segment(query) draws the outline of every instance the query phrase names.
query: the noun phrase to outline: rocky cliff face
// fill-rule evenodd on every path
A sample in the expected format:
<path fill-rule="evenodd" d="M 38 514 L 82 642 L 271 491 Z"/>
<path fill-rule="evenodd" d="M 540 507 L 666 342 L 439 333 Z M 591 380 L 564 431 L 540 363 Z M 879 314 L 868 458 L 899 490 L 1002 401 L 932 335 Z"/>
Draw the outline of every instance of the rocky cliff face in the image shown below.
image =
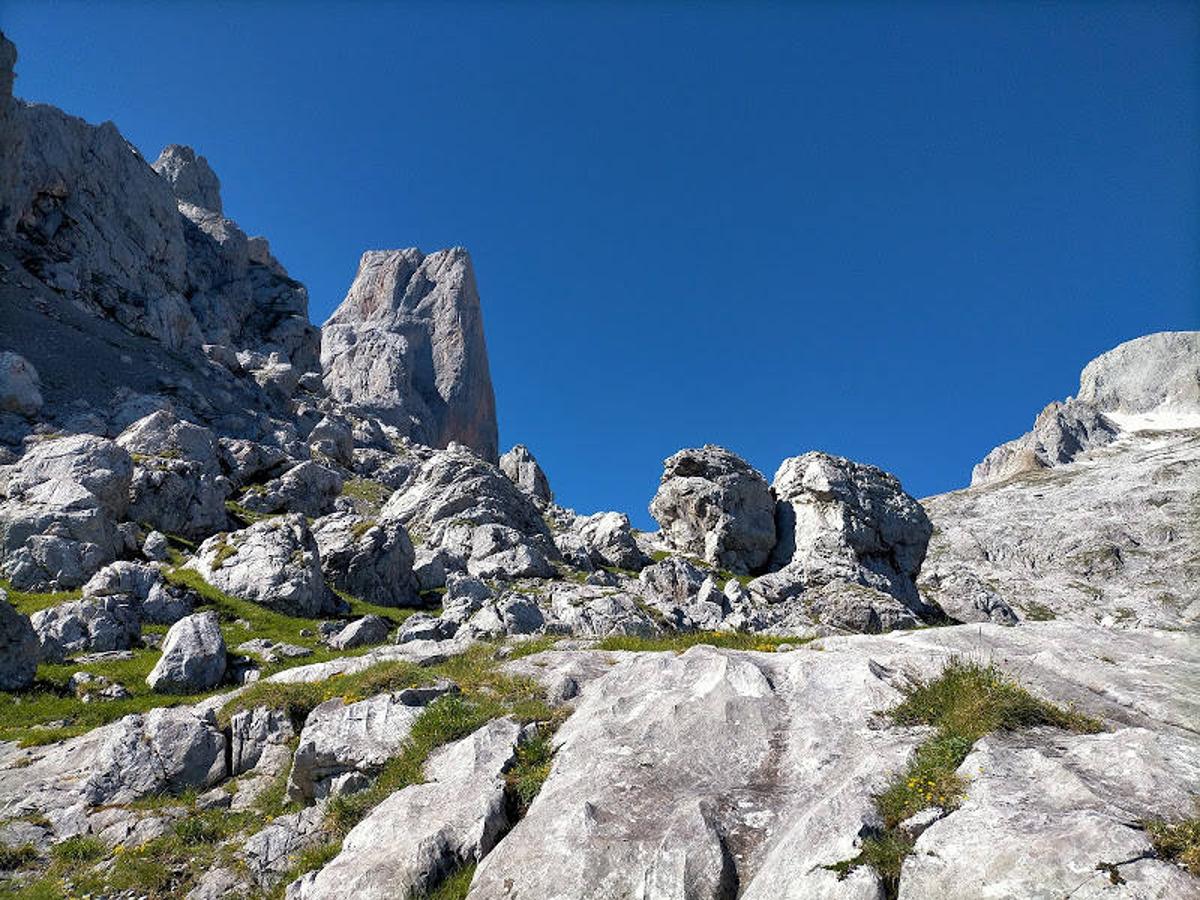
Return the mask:
<path fill-rule="evenodd" d="M 1082 373 L 1079 397 L 1046 407 L 1032 433 L 996 449 L 976 468 L 972 488 L 923 500 L 936 527 L 922 575 L 922 591 L 954 615 L 965 615 L 979 603 L 1009 607 L 1026 619 L 1058 617 L 1125 627 L 1194 628 L 1200 619 L 1200 554 L 1200 388 L 1200 331 L 1153 334 L 1124 344 L 1090 362 Z"/>
<path fill-rule="evenodd" d="M 322 329 L 321 359 L 326 387 L 334 401 L 358 413 L 373 415 L 417 442 L 441 448 L 454 441 L 468 445 L 490 461 L 497 460 L 498 440 L 495 406 L 477 288 L 469 256 L 461 247 L 426 255 L 415 249 L 365 252 L 347 296 Z"/>

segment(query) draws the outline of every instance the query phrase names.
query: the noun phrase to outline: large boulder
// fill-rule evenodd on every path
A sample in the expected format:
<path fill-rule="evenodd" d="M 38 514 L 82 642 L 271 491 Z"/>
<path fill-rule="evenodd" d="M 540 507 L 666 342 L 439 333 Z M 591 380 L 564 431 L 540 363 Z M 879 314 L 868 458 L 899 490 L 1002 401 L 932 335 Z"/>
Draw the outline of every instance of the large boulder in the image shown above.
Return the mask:
<path fill-rule="evenodd" d="M 914 581 L 920 569 L 933 528 L 921 505 L 902 490 L 899 480 L 879 468 L 818 452 L 812 452 L 783 461 L 771 487 L 778 500 L 777 515 L 778 542 L 771 558 L 772 569 L 782 569 L 800 589 L 840 580 L 864 585 L 890 594 L 914 609 L 921 606 Z"/>
<path fill-rule="evenodd" d="M 547 477 L 531 451 L 524 444 L 517 444 L 500 457 L 499 464 L 501 471 L 531 499 L 542 510 L 554 501 Z"/>
<path fill-rule="evenodd" d="M 299 514 L 290 514 L 260 521 L 243 530 L 215 535 L 203 542 L 187 565 L 211 585 L 227 593 L 288 615 L 308 617 L 319 616 L 329 601 L 329 593 L 322 576 L 319 549 L 305 518 Z"/>
<path fill-rule="evenodd" d="M 145 623 L 171 625 L 192 612 L 195 598 L 191 591 L 172 584 L 165 579 L 160 568 L 154 565 L 130 561 L 117 561 L 98 571 L 83 587 L 83 597 L 88 598 L 119 597 L 138 609 L 140 619 Z"/>
<path fill-rule="evenodd" d="M 59 663 L 72 654 L 88 651 L 97 652 L 129 649 L 141 635 L 141 618 L 136 601 L 124 595 L 84 598 L 44 609 L 34 613 L 30 620 L 41 646 L 41 657 L 45 662 Z"/>
<path fill-rule="evenodd" d="M 467 250 L 456 248 L 425 255 L 414 249 L 365 252 L 346 298 L 322 328 L 321 360 L 325 385 L 331 397 L 342 406 L 376 418 L 419 443 L 442 448 L 455 440 L 470 446 L 491 462 L 497 459 L 498 439 L 494 400 L 478 294 Z"/>
<path fill-rule="evenodd" d="M 127 512 L 132 463 L 128 453 L 114 442 L 88 434 L 36 441 L 18 462 L 7 468 L 0 480 L 7 498 L 0 506 L 0 571 L 17 589 L 48 591 L 76 588 L 102 566 L 125 550 L 125 540 L 116 523 Z"/>
<path fill-rule="evenodd" d="M 222 203 L 220 193 L 220 181 L 204 156 L 198 154 L 190 147 L 174 144 L 165 147 L 159 157 L 152 165 L 153 169 L 169 183 L 176 198 L 180 201 L 221 213 Z"/>
<path fill-rule="evenodd" d="M 337 471 L 329 467 L 313 461 L 304 461 L 263 485 L 250 487 L 241 501 L 246 508 L 254 512 L 265 513 L 291 512 L 313 517 L 329 512 L 343 488 L 343 479 Z"/>
<path fill-rule="evenodd" d="M 548 526 L 534 503 L 493 465 L 463 447 L 457 445 L 433 454 L 407 483 L 385 503 L 379 519 L 401 521 L 412 535 L 429 549 L 445 548 L 464 570 L 472 560 L 471 573 L 515 577 L 522 575 L 545 575 L 551 571 L 548 559 L 558 556 Z"/>
<path fill-rule="evenodd" d="M 209 611 L 185 617 L 173 625 L 168 631 L 162 646 L 162 654 L 145 681 L 158 693 L 193 694 L 209 690 L 221 682 L 226 670 L 226 648 L 216 612 Z"/>
<path fill-rule="evenodd" d="M 216 439 L 209 429 L 181 420 L 171 411 L 159 410 L 131 424 L 117 439 L 117 443 L 131 453 L 135 463 L 130 492 L 129 518 L 166 532 L 194 536 L 207 535 L 226 526 L 225 500 L 232 491 L 232 485 L 222 473 Z"/>
<path fill-rule="evenodd" d="M 606 566 L 629 570 L 639 570 L 650 561 L 639 547 L 629 520 L 625 513 L 601 512 L 588 516 L 582 516 L 575 519 L 573 527 L 582 541 L 591 563 L 595 566 Z"/>
<path fill-rule="evenodd" d="M 702 448 L 682 450 L 666 460 L 659 488 L 650 505 L 650 512 L 662 527 L 662 539 L 672 548 L 701 558 L 713 565 L 740 574 L 759 570 L 767 561 L 776 540 L 775 505 L 764 477 L 733 452 L 711 445 Z"/>
<path fill-rule="evenodd" d="M 413 571 L 414 549 L 405 529 L 399 522 L 390 519 L 372 520 L 346 512 L 338 512 L 316 520 L 311 527 L 320 551 L 322 569 L 336 588 L 358 598 L 375 604 L 394 607 L 414 605 L 418 600 L 418 583 Z"/>
<path fill-rule="evenodd" d="M 306 719 L 295 754 L 288 785 L 288 795 L 294 799 L 308 801 L 362 788 L 402 747 L 422 709 L 433 700 L 452 689 L 448 684 L 440 683 L 431 687 L 413 688 L 348 704 L 339 697 L 316 706 Z"/>
<path fill-rule="evenodd" d="M 0 589 L 0 690 L 7 691 L 21 690 L 29 686 L 34 680 L 40 655 L 39 641 L 31 625 L 29 617 L 18 613 L 9 603 L 5 592 Z"/>
<path fill-rule="evenodd" d="M 340 853 L 326 866 L 291 885 L 287 896 L 293 900 L 386 900 L 393 897 L 428 896 L 449 874 L 485 858 L 511 825 L 504 773 L 515 760 L 522 727 L 510 719 L 497 719 L 459 741 L 437 750 L 425 765 L 425 782 L 401 789 L 378 806 L 344 838 Z"/>
<path fill-rule="evenodd" d="M 37 371 L 23 356 L 10 351 L 2 351 L 0 355 L 0 412 L 12 412 L 31 418 L 37 415 L 43 404 L 40 381 Z"/>

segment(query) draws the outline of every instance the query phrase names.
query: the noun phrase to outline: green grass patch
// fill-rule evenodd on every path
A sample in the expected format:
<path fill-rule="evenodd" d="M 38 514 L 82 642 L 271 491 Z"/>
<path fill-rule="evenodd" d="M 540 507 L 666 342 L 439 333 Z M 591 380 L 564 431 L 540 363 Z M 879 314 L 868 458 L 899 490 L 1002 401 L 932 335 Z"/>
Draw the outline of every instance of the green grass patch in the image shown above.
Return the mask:
<path fill-rule="evenodd" d="M 603 639 L 599 645 L 599 649 L 611 651 L 656 652 L 671 651 L 680 653 L 695 645 L 705 645 L 736 650 L 775 652 L 780 645 L 798 645 L 808 642 L 812 638 L 787 637 L 758 635 L 738 632 L 679 632 L 652 637 L 628 636 L 614 636 Z"/>
<path fill-rule="evenodd" d="M 38 860 L 39 856 L 32 843 L 16 847 L 0 846 L 0 871 L 9 872 L 29 867 Z"/>
<path fill-rule="evenodd" d="M 1036 601 L 1026 601 L 1020 608 L 1028 621 L 1048 621 L 1055 620 L 1057 616 L 1053 609 Z"/>
<path fill-rule="evenodd" d="M 552 649 L 563 636 L 557 635 L 545 635 L 532 638 L 512 644 L 507 660 L 516 660 Z"/>
<path fill-rule="evenodd" d="M 107 855 L 107 848 L 99 839 L 88 836 L 78 836 L 69 838 L 51 847 L 52 858 L 57 862 L 69 865 L 79 865 L 93 862 L 102 858 Z"/>
<path fill-rule="evenodd" d="M 520 745 L 517 750 L 516 759 L 512 767 L 506 774 L 506 783 L 516 801 L 518 817 L 523 817 L 549 775 L 553 759 L 552 730 L 548 728 L 539 728 L 537 734 Z"/>
<path fill-rule="evenodd" d="M 361 477 L 348 479 L 343 484 L 342 495 L 357 499 L 364 500 L 381 505 L 391 496 L 393 490 L 381 482 L 371 479 Z"/>
<path fill-rule="evenodd" d="M 42 593 L 20 591 L 12 587 L 7 580 L 0 579 L 0 587 L 7 595 L 8 601 L 20 614 L 29 615 L 60 604 L 80 599 L 82 595 L 82 589 L 62 592 Z"/>
<path fill-rule="evenodd" d="M 1182 866 L 1192 875 L 1200 877 L 1200 813 L 1192 817 L 1177 821 L 1157 820 L 1150 820 L 1143 823 L 1157 857 L 1174 862 Z"/>
<path fill-rule="evenodd" d="M 956 658 L 951 660 L 936 679 L 911 683 L 902 702 L 884 715 L 899 726 L 931 726 L 936 732 L 916 749 L 907 767 L 875 800 L 884 828 L 863 840 L 859 856 L 828 866 L 842 877 L 861 865 L 873 868 L 881 880 L 886 898 L 897 898 L 902 863 L 916 839 L 899 825 L 920 811 L 935 806 L 949 811 L 959 807 L 968 787 L 956 771 L 979 738 L 996 731 L 1012 731 L 1039 726 L 1049 726 L 1079 733 L 1094 733 L 1102 729 L 1100 721 L 1033 696 L 997 667 Z"/>
<path fill-rule="evenodd" d="M 421 900 L 463 900 L 467 897 L 477 864 L 471 863 L 457 870 L 449 876 L 433 891 L 422 895 Z"/>

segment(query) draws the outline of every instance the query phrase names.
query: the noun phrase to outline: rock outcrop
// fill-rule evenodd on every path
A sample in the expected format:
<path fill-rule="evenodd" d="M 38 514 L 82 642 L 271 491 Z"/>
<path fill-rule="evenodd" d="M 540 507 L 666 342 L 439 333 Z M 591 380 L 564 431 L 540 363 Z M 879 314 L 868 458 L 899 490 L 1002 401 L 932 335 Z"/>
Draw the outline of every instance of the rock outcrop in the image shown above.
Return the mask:
<path fill-rule="evenodd" d="M 298 513 L 264 520 L 240 531 L 218 534 L 203 542 L 188 565 L 210 584 L 226 593 L 290 615 L 313 617 L 319 615 L 329 602 L 329 592 L 323 580 L 318 546 L 304 517 Z"/>
<path fill-rule="evenodd" d="M 912 608 L 920 605 L 914 581 L 921 567 L 933 527 L 920 504 L 904 492 L 897 478 L 875 467 L 813 451 L 784 461 L 777 472 L 771 488 L 778 502 L 776 520 L 779 539 L 772 553 L 772 570 L 783 570 L 768 577 L 776 595 L 784 595 L 837 580 L 864 585 L 891 595 Z"/>
<path fill-rule="evenodd" d="M 698 557 L 716 566 L 741 574 L 757 571 L 766 563 L 776 542 L 775 505 L 765 478 L 734 453 L 716 446 L 707 445 L 703 448 L 682 450 L 666 460 L 659 488 L 650 505 L 650 512 L 662 527 L 662 537 L 672 548 Z"/>
<path fill-rule="evenodd" d="M 33 683 L 40 655 L 40 644 L 28 617 L 19 613 L 9 604 L 6 593 L 0 590 L 0 690 L 11 691 L 23 689 Z"/>
<path fill-rule="evenodd" d="M 416 249 L 364 253 L 355 280 L 343 302 L 321 329 L 321 356 L 325 385 L 331 397 L 345 408 L 376 417 L 417 442 L 441 448 L 454 441 L 473 447 L 486 460 L 497 461 L 498 439 L 494 399 L 477 289 L 469 255 L 461 247 L 425 255 Z"/>
<path fill-rule="evenodd" d="M 171 627 L 163 643 L 161 656 L 146 679 L 152 689 L 161 693 L 194 694 L 209 690 L 220 683 L 226 671 L 226 648 L 216 612 L 209 611 L 185 617 Z"/>
<path fill-rule="evenodd" d="M 553 495 L 547 478 L 537 460 L 525 445 L 517 444 L 499 458 L 499 466 L 502 472 L 529 497 L 540 508 L 544 508 L 553 502 Z"/>
<path fill-rule="evenodd" d="M 1091 361 L 1081 373 L 1079 396 L 1050 404 L 1038 415 L 1033 431 L 993 449 L 973 470 L 971 485 L 984 484 L 1027 472 L 1069 463 L 1096 448 L 1109 444 L 1124 432 L 1200 428 L 1200 332 L 1160 332 L 1126 342 Z"/>

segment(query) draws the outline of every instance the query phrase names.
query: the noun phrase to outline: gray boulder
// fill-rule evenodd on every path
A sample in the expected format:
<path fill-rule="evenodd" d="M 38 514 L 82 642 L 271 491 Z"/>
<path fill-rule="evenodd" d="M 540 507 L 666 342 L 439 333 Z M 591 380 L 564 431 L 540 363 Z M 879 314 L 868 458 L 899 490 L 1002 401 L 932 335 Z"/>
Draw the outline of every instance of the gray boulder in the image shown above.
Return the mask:
<path fill-rule="evenodd" d="M 37 371 L 25 358 L 11 351 L 2 351 L 0 355 L 0 412 L 16 413 L 29 418 L 35 417 L 41 409 L 43 404 L 40 381 Z"/>
<path fill-rule="evenodd" d="M 350 623 L 330 639 L 330 646 L 339 650 L 346 650 L 385 642 L 392 626 L 389 620 L 377 615 L 367 615 Z"/>
<path fill-rule="evenodd" d="M 578 517 L 573 526 L 583 541 L 593 565 L 614 567 L 629 570 L 640 570 L 650 561 L 638 546 L 628 517 L 624 513 L 602 512 L 588 516 Z"/>
<path fill-rule="evenodd" d="M 193 694 L 209 690 L 221 682 L 226 670 L 226 648 L 216 612 L 209 611 L 185 617 L 170 627 L 163 644 L 161 656 L 146 679 L 151 688 L 158 693 Z"/>
<path fill-rule="evenodd" d="M 498 525 L 513 529 L 528 537 L 550 542 L 549 530 L 539 510 L 499 469 L 463 447 L 456 446 L 433 454 L 420 468 L 405 487 L 392 495 L 383 508 L 380 518 L 393 518 L 403 523 L 412 531 L 422 532 L 430 546 L 440 546 L 441 531 L 452 525 Z"/>
<path fill-rule="evenodd" d="M 247 839 L 241 853 L 247 870 L 255 883 L 264 888 L 274 885 L 294 864 L 297 855 L 306 849 L 324 842 L 329 837 L 324 825 L 324 809 L 315 806 L 303 810 L 278 817 L 264 828 Z"/>
<path fill-rule="evenodd" d="M 289 886 L 289 900 L 380 900 L 401 896 L 423 896 L 434 890 L 451 872 L 484 859 L 510 827 L 504 773 L 514 761 L 522 730 L 511 718 L 492 721 L 466 738 L 437 750 L 426 763 L 426 782 L 399 790 L 377 807 L 345 837 L 340 853 L 326 866 Z"/>
<path fill-rule="evenodd" d="M 733 452 L 711 445 L 702 448 L 682 450 L 666 460 L 658 491 L 650 505 L 650 512 L 662 527 L 661 537 L 670 547 L 701 558 L 715 566 L 742 574 L 760 569 L 767 561 L 776 540 L 775 507 L 764 477 Z"/>
<path fill-rule="evenodd" d="M 168 540 L 162 532 L 152 529 L 146 536 L 143 542 L 142 553 L 147 560 L 159 562 L 166 561 L 170 554 L 170 545 Z"/>
<path fill-rule="evenodd" d="M 345 299 L 321 330 L 321 363 L 329 396 L 341 406 L 378 419 L 419 443 L 442 448 L 455 440 L 472 447 L 489 461 L 497 459 L 498 439 L 494 399 L 477 289 L 469 255 L 461 247 L 425 255 L 415 249 L 363 253 L 356 276 Z"/>
<path fill-rule="evenodd" d="M 338 512 L 316 520 L 311 527 L 320 551 L 322 569 L 335 587 L 353 596 L 375 604 L 394 607 L 415 605 L 418 601 L 419 586 L 413 570 L 414 548 L 403 525 L 391 519 L 370 520 L 349 512 Z"/>
<path fill-rule="evenodd" d="M 290 615 L 308 617 L 317 617 L 331 600 L 321 570 L 319 549 L 304 517 L 299 514 L 290 514 L 258 522 L 243 530 L 211 537 L 200 545 L 194 558 L 185 564 L 211 585 L 229 594 Z"/>
<path fill-rule="evenodd" d="M 416 719 L 427 704 L 455 688 L 446 682 L 434 686 L 408 689 L 348 704 L 339 698 L 320 703 L 308 716 L 301 733 L 288 783 L 288 794 L 291 799 L 309 801 L 362 788 L 404 744 Z"/>
<path fill-rule="evenodd" d="M 529 449 L 524 444 L 518 444 L 500 457 L 499 466 L 502 472 L 542 510 L 553 502 L 553 495 L 546 475 Z"/>
<path fill-rule="evenodd" d="M 179 419 L 171 411 L 159 410 L 133 423 L 117 439 L 117 443 L 131 453 L 135 463 L 130 492 L 129 517 L 163 531 L 191 536 L 207 535 L 226 526 L 225 502 L 232 490 L 232 484 L 222 475 L 216 440 L 209 429 Z"/>
<path fill-rule="evenodd" d="M 126 595 L 116 595 L 103 597 L 85 598 L 40 610 L 32 615 L 31 622 L 41 647 L 41 659 L 54 663 L 62 662 L 70 655 L 86 651 L 99 652 L 128 649 L 138 640 L 141 630 L 141 619 L 136 600 Z"/>
<path fill-rule="evenodd" d="M 5 592 L 0 589 L 0 690 L 15 691 L 28 687 L 34 680 L 40 655 L 40 647 L 37 635 L 31 625 L 29 617 L 18 613 L 9 603 Z"/>
<path fill-rule="evenodd" d="M 1019 617 L 997 592 L 973 572 L 960 566 L 930 571 L 928 565 L 922 571 L 918 585 L 921 594 L 928 604 L 935 605 L 956 621 L 964 623 L 991 621 L 998 624 L 1011 625 L 1017 624 Z"/>
<path fill-rule="evenodd" d="M 340 474 L 327 466 L 311 461 L 304 461 L 290 469 L 281 476 L 270 481 L 263 485 L 250 488 L 241 499 L 242 505 L 253 512 L 266 513 L 292 512 L 314 517 L 328 513 L 343 487 L 343 480 Z"/>
<path fill-rule="evenodd" d="M 230 719 L 230 776 L 236 776 L 256 769 L 266 756 L 272 755 L 282 749 L 286 751 L 294 732 L 286 712 L 265 707 L 257 707 L 235 713 Z M 290 764 L 290 750 L 287 754 Z"/>
<path fill-rule="evenodd" d="M 67 482 L 77 484 L 95 497 L 106 511 L 118 518 L 124 515 L 128 506 L 128 495 L 132 473 L 132 461 L 128 453 L 115 442 L 88 433 L 36 441 L 9 471 L 7 478 L 7 494 L 10 499 L 21 497 L 48 483 Z"/>
<path fill-rule="evenodd" d="M 171 625 L 191 614 L 195 599 L 192 592 L 167 582 L 158 566 L 129 561 L 117 561 L 98 571 L 83 587 L 83 596 L 89 598 L 112 597 L 122 598 L 138 611 L 138 615 L 142 622 Z"/>
<path fill-rule="evenodd" d="M 344 466 L 351 466 L 354 461 L 354 439 L 352 429 L 344 422 L 325 415 L 308 434 L 307 443 L 310 449 L 314 454 Z"/>
<path fill-rule="evenodd" d="M 921 567 L 933 527 L 920 504 L 904 492 L 897 478 L 875 467 L 816 451 L 783 461 L 771 487 L 778 500 L 777 525 L 779 539 L 771 558 L 772 569 L 781 569 L 803 588 L 836 580 L 858 583 L 891 594 L 911 609 L 921 607 L 914 581 Z"/>

